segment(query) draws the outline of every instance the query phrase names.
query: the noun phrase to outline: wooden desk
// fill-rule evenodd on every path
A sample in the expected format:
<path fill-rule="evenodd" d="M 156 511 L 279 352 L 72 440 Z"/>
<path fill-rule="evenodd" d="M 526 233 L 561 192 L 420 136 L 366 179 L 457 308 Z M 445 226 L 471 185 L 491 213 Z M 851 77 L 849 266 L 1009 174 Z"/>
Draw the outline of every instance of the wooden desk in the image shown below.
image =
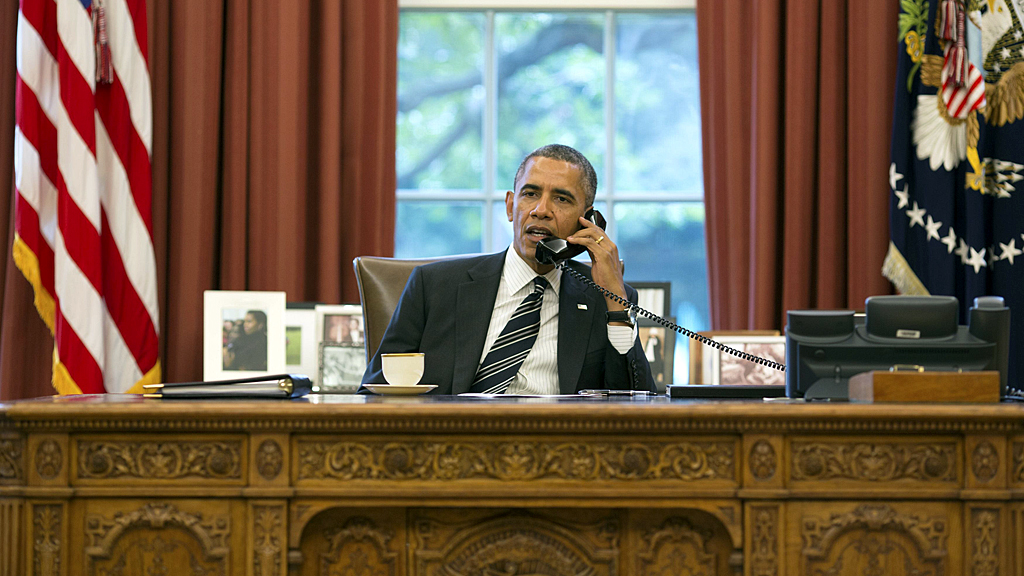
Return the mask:
<path fill-rule="evenodd" d="M 600 399 L 469 401 L 447 398 L 334 397 L 310 402 L 170 402 L 113 396 L 42 399 L 0 405 L 0 574 L 211 574 L 480 575 L 743 574 L 749 576 L 797 574 L 1024 574 L 1024 406 L 877 405 L 668 402 L 665 398 L 635 402 Z"/>

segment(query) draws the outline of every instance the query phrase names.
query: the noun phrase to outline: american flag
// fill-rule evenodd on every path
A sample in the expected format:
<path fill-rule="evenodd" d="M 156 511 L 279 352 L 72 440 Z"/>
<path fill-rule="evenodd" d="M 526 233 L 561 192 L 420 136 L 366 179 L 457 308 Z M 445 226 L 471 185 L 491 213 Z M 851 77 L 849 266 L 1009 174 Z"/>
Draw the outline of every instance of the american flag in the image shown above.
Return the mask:
<path fill-rule="evenodd" d="M 148 67 L 146 0 L 21 0 L 17 33 L 17 56 L 15 154 L 15 263 L 34 287 L 36 309 L 54 334 L 53 385 L 59 393 L 90 393 L 138 391 L 143 383 L 161 381 L 158 353 L 159 323 L 151 209 L 152 100 Z"/>

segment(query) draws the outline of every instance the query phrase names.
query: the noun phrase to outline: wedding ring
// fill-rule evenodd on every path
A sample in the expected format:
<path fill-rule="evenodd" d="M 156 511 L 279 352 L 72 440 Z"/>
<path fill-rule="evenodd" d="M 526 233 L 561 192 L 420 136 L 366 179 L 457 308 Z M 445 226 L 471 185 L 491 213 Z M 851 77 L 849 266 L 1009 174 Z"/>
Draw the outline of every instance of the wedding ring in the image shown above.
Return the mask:
<path fill-rule="evenodd" d="M 600 236 L 595 242 L 596 244 L 600 244 L 605 238 L 604 236 Z"/>

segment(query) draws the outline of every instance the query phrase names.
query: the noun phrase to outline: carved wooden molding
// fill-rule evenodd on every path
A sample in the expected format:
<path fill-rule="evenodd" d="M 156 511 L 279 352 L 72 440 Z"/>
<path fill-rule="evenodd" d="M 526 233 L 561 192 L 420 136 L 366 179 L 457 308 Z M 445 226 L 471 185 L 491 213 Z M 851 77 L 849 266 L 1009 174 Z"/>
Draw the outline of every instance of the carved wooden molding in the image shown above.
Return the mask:
<path fill-rule="evenodd" d="M 658 529 L 648 532 L 643 537 L 638 559 L 638 575 L 685 574 L 704 575 L 711 576 L 716 573 L 716 557 L 708 552 L 707 545 L 713 535 L 709 531 L 696 528 L 683 518 L 668 518 Z"/>
<path fill-rule="evenodd" d="M 373 568 L 373 574 L 392 576 L 396 574 L 398 554 L 388 549 L 388 543 L 394 536 L 389 530 L 379 528 L 369 519 L 362 516 L 348 519 L 342 527 L 328 529 L 323 536 L 329 543 L 328 551 L 320 556 L 320 574 L 364 574 Z M 377 562 L 373 562 L 362 553 L 351 548 L 360 543 L 366 543 L 375 551 Z"/>
<path fill-rule="evenodd" d="M 513 514 L 464 528 L 449 543 L 443 543 L 438 573 L 447 576 L 474 574 L 542 574 L 554 576 L 570 576 L 607 573 L 609 561 L 603 562 L 598 566 L 575 534 L 565 528 L 547 520 L 526 514 Z"/>
<path fill-rule="evenodd" d="M 996 475 L 1000 466 L 1000 460 L 998 452 L 991 442 L 983 441 L 976 445 L 971 458 L 972 471 L 977 479 L 982 482 L 987 482 L 993 479 Z"/>
<path fill-rule="evenodd" d="M 751 506 L 751 548 L 748 552 L 750 558 L 751 576 L 778 576 L 779 572 L 778 528 L 779 514 L 778 505 L 768 505 L 766 506 Z"/>
<path fill-rule="evenodd" d="M 125 532 L 136 527 L 149 527 L 159 529 L 172 525 L 180 527 L 194 535 L 201 544 L 208 560 L 225 559 L 229 552 L 230 518 L 226 516 L 215 516 L 207 520 L 200 514 L 192 514 L 178 510 L 174 505 L 162 503 L 148 503 L 141 508 L 126 514 L 119 512 L 109 519 L 99 515 L 90 515 L 86 517 L 85 524 L 86 543 L 85 550 L 86 555 L 92 558 L 109 558 L 114 545 Z"/>
<path fill-rule="evenodd" d="M 256 463 L 256 468 L 261 477 L 269 481 L 277 477 L 282 468 L 284 458 L 282 450 L 279 444 L 275 440 L 267 439 L 260 444 L 255 457 Z"/>
<path fill-rule="evenodd" d="M 791 446 L 791 476 L 792 480 L 815 481 L 841 479 L 878 482 L 901 480 L 956 482 L 957 478 L 956 467 L 956 444 L 952 442 L 928 444 L 916 443 L 861 443 L 793 442 Z"/>
<path fill-rule="evenodd" d="M 976 576 L 998 576 L 1000 567 L 999 554 L 999 532 L 1000 518 L 998 509 L 972 509 L 970 522 L 971 540 L 971 556 L 970 560 L 972 568 L 971 575 Z"/>
<path fill-rule="evenodd" d="M 254 555 L 254 576 L 275 576 L 281 574 L 281 554 L 282 548 L 281 531 L 284 521 L 284 510 L 282 505 L 257 505 L 252 507 L 253 523 Z"/>
<path fill-rule="evenodd" d="M 17 430 L 46 431 L 120 431 L 129 429 L 138 431 L 245 432 L 256 429 L 269 431 L 319 433 L 331 432 L 396 434 L 401 433 L 575 433 L 592 434 L 625 432 L 655 434 L 696 433 L 758 433 L 773 434 L 796 433 L 830 433 L 891 434 L 914 433 L 950 434 L 979 433 L 999 434 L 1024 432 L 1024 422 L 1017 414 L 985 419 L 965 419 L 964 415 L 902 419 L 881 416 L 877 419 L 853 419 L 818 417 L 763 419 L 749 415 L 735 416 L 704 415 L 680 419 L 677 415 L 656 415 L 640 413 L 618 414 L 600 419 L 589 417 L 494 418 L 490 415 L 448 414 L 441 419 L 436 412 L 425 410 L 426 414 L 340 418 L 333 414 L 320 417 L 303 416 L 261 417 L 225 417 L 215 414 L 200 418 L 182 419 L 122 417 L 38 418 L 24 417 L 5 423 L 6 428 Z"/>
<path fill-rule="evenodd" d="M 762 480 L 768 480 L 776 474 L 777 460 L 775 449 L 768 441 L 762 439 L 754 443 L 751 447 L 749 457 L 749 464 L 751 473 L 755 479 Z"/>
<path fill-rule="evenodd" d="M 143 441 L 139 442 L 123 441 L 89 441 L 83 440 L 78 442 L 78 477 L 84 479 L 100 479 L 131 478 L 169 480 L 192 478 L 225 479 L 240 479 L 242 474 L 241 463 L 242 442 L 237 441 L 159 442 Z"/>
<path fill-rule="evenodd" d="M 63 517 L 62 505 L 57 504 L 33 505 L 33 576 L 47 576 L 61 574 L 62 521 Z"/>
<path fill-rule="evenodd" d="M 20 439 L 0 439 L 0 480 L 19 480 L 23 478 L 23 470 L 22 457 L 24 452 L 23 441 Z"/>
<path fill-rule="evenodd" d="M 808 557 L 821 559 L 825 557 L 838 537 L 849 530 L 860 528 L 877 532 L 882 531 L 893 531 L 903 533 L 910 537 L 917 546 L 922 558 L 929 561 L 941 561 L 947 555 L 947 517 L 923 519 L 916 516 L 899 514 L 896 510 L 885 504 L 864 504 L 845 514 L 832 514 L 829 519 L 804 518 L 802 524 L 803 554 Z"/>
<path fill-rule="evenodd" d="M 53 479 L 60 473 L 63 463 L 63 457 L 60 445 L 52 439 L 47 439 L 40 443 L 35 452 L 35 462 L 36 470 L 40 477 L 46 479 Z"/>
<path fill-rule="evenodd" d="M 1013 443 L 1013 466 L 1014 464 L 1013 480 L 1017 482 L 1024 482 L 1024 443 Z"/>
<path fill-rule="evenodd" d="M 734 480 L 734 443 L 729 441 L 713 442 L 645 443 L 525 442 L 480 441 L 476 442 L 339 442 L 299 441 L 299 479 L 384 480 L 459 480 L 484 478 L 505 481 L 534 481 L 554 478 L 591 481 L 612 480 Z"/>

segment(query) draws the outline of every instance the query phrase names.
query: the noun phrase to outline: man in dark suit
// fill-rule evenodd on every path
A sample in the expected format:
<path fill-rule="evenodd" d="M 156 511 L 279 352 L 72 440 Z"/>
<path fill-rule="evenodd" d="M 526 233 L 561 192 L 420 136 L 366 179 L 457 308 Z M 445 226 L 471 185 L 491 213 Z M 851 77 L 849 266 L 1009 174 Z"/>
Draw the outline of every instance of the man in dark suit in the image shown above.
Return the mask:
<path fill-rule="evenodd" d="M 596 173 L 587 159 L 575 149 L 557 144 L 543 147 L 526 156 L 516 174 L 513 191 L 506 192 L 506 213 L 513 226 L 513 241 L 508 250 L 497 254 L 448 260 L 415 268 L 383 338 L 364 375 L 363 383 L 383 383 L 381 353 L 425 352 L 425 368 L 422 383 L 439 385 L 433 393 L 456 394 L 469 391 L 544 394 L 569 394 L 585 388 L 656 390 L 647 359 L 636 335 L 636 321 L 621 304 L 553 266 L 540 264 L 535 257 L 537 243 L 546 238 L 563 238 L 588 250 L 593 268 L 571 261 L 569 266 L 612 293 L 636 303 L 636 291 L 624 283 L 617 247 L 598 226 L 582 217 L 593 206 L 597 185 Z M 522 349 L 507 352 L 519 344 Z"/>

